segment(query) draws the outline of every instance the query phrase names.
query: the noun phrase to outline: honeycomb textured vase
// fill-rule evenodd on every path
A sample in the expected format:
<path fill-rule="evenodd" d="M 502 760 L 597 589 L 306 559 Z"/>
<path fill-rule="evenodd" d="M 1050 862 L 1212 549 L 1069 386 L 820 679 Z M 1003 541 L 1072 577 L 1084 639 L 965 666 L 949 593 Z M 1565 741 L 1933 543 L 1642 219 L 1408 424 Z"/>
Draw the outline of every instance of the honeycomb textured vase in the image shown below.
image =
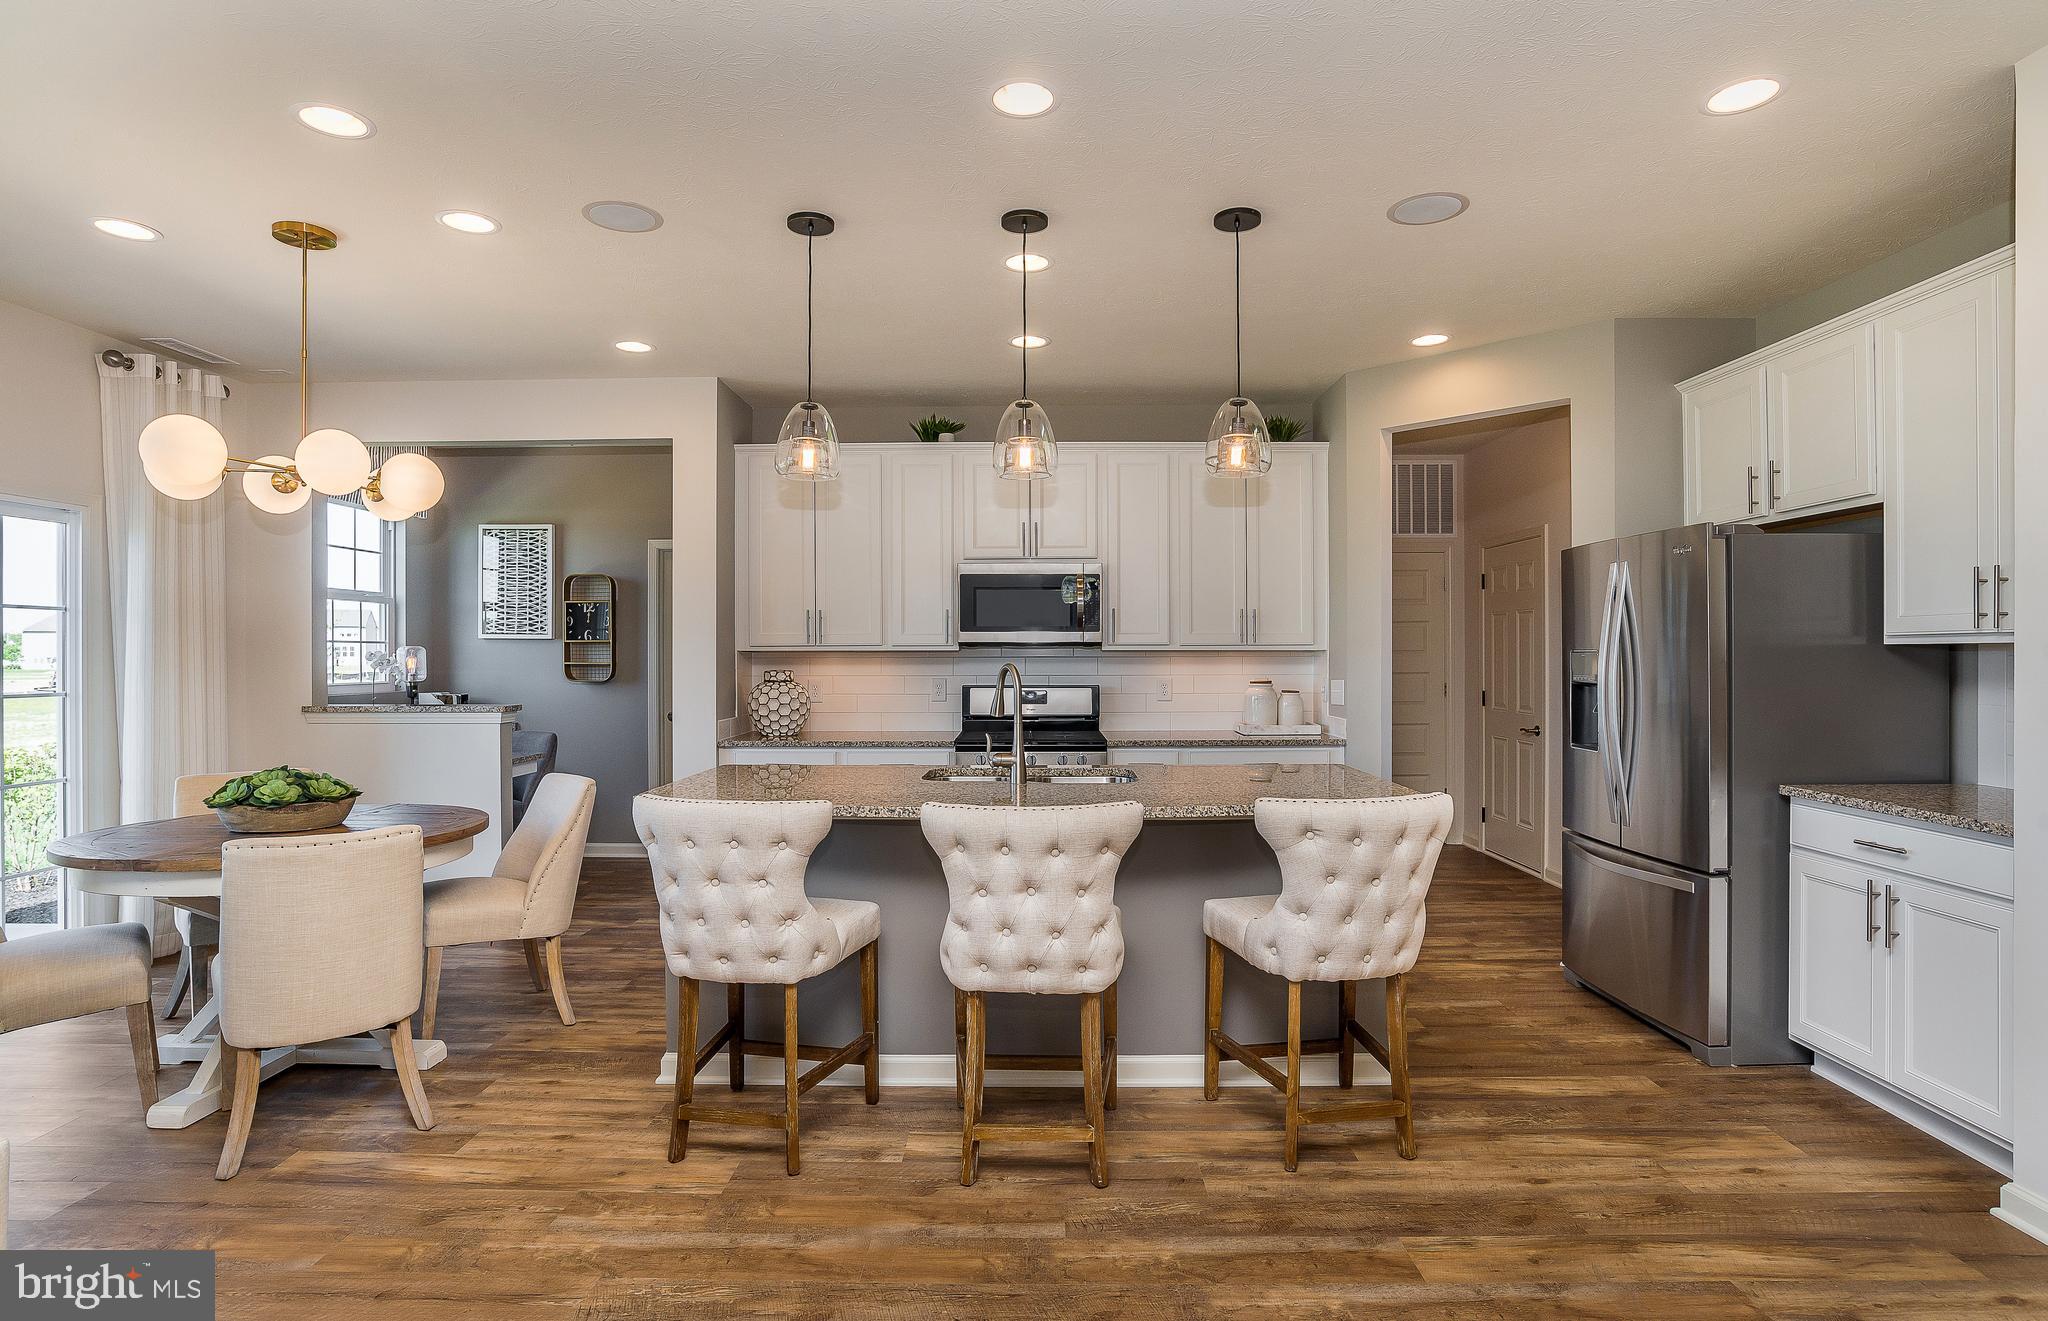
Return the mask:
<path fill-rule="evenodd" d="M 810 695 L 789 670 L 771 669 L 766 672 L 763 679 L 751 689 L 748 702 L 749 712 L 756 734 L 770 738 L 793 738 L 802 732 L 811 710 Z"/>

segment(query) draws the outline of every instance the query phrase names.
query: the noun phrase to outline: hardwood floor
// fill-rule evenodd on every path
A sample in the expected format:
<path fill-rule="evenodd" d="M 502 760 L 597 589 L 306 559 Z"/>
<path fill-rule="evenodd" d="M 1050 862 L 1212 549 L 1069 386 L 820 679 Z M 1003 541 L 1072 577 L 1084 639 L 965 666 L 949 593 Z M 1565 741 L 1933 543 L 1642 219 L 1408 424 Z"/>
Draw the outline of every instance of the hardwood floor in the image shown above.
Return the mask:
<path fill-rule="evenodd" d="M 144 1129 L 120 1013 L 0 1036 L 0 1133 L 14 1140 L 12 1247 L 217 1248 L 224 1317 L 643 1318 L 708 1315 L 1049 1317 L 1234 1314 L 1679 1318 L 2040 1315 L 2048 1311 L 2048 1248 L 1991 1218 L 1998 1176 L 1798 1069 L 1714 1071 L 1559 976 L 1557 891 L 1463 850 L 1448 851 L 1431 896 L 1428 937 L 1408 994 L 1419 1160 L 1397 1158 L 1390 1124 L 1305 1129 L 1299 1174 L 1281 1170 L 1280 1100 L 1267 1088 L 1156 1091 L 1125 1085 L 1111 1120 L 1111 1186 L 1091 1188 L 1081 1147 L 1007 1147 L 970 1188 L 959 1186 L 960 1118 L 951 1089 L 889 1090 L 869 1108 L 859 1087 L 820 1087 L 805 1098 L 802 1176 L 784 1175 L 780 1131 L 693 1127 L 688 1161 L 666 1162 L 669 1091 L 653 1084 L 664 1031 L 654 903 L 644 864 L 593 861 L 564 951 L 581 1021 L 565 1028 L 514 945 L 451 948 L 438 1028 L 451 1056 L 425 1078 L 438 1127 L 415 1131 L 389 1072 L 303 1065 L 265 1084 L 241 1176 L 215 1183 L 225 1116 L 170 1133 Z M 994 1091 L 996 1118 L 1071 1119 L 1075 1096 Z M 780 1089 L 754 1086 L 733 1103 L 774 1107 Z M 190 1069 L 165 1070 L 167 1093 Z"/>

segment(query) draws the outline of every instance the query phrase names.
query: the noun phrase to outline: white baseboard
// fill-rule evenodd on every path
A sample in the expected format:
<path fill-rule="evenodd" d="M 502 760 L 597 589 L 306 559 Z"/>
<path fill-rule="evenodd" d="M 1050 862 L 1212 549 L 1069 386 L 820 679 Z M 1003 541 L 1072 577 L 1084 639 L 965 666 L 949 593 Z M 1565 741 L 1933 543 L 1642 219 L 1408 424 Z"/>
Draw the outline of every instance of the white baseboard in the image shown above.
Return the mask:
<path fill-rule="evenodd" d="M 2010 1179 L 2014 1170 L 2012 1149 L 1995 1138 L 1935 1110 L 1873 1078 L 1824 1055 L 1817 1054 L 1811 1071 L 1817 1076 L 1836 1085 Z"/>
<path fill-rule="evenodd" d="M 1202 1085 L 1204 1060 L 1201 1054 L 1118 1056 L 1118 1087 L 1198 1087 Z M 882 1055 L 879 1085 L 894 1088 L 931 1087 L 951 1088 L 956 1080 L 953 1055 Z M 1080 1087 L 1080 1073 L 996 1069 L 989 1072 L 987 1082 L 990 1087 Z M 1316 1056 L 1303 1060 L 1303 1086 L 1336 1086 L 1336 1057 Z M 745 1060 L 746 1082 L 780 1085 L 784 1076 L 780 1060 L 752 1055 Z M 1386 1085 L 1390 1080 L 1385 1068 L 1362 1050 L 1356 1055 L 1355 1082 L 1365 1086 Z M 1267 1086 L 1263 1080 L 1235 1061 L 1224 1060 L 1219 1073 L 1219 1084 L 1226 1087 Z M 699 1085 L 726 1085 L 728 1064 L 721 1054 L 698 1075 Z M 821 1085 L 861 1085 L 864 1079 L 859 1065 L 847 1065 L 822 1081 Z M 656 1085 L 673 1087 L 675 1080 L 676 1054 L 663 1053 Z"/>
<path fill-rule="evenodd" d="M 2048 1200 L 2023 1188 L 2015 1182 L 2009 1182 L 2001 1188 L 2000 1204 L 1990 1210 L 1993 1216 L 2038 1240 L 2048 1243 Z"/>
<path fill-rule="evenodd" d="M 646 859 L 647 849 L 637 841 L 628 843 L 587 843 L 585 847 L 585 856 L 589 858 L 620 859 Z"/>

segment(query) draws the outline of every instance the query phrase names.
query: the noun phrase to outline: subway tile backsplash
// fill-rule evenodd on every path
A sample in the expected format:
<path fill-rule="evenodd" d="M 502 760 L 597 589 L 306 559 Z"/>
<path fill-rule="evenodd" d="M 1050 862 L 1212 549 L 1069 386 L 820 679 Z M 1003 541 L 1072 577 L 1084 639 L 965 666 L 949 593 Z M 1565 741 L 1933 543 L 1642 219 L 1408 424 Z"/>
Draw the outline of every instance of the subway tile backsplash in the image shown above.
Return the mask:
<path fill-rule="evenodd" d="M 850 652 L 744 653 L 744 684 L 750 688 L 771 668 L 793 670 L 812 696 L 809 732 L 954 731 L 960 724 L 960 689 L 964 684 L 993 683 L 1004 661 L 1015 660 L 1029 685 L 1094 684 L 1101 688 L 1103 729 L 1118 732 L 1228 729 L 1240 716 L 1246 684 L 1253 678 L 1271 678 L 1278 687 L 1299 689 L 1311 720 L 1321 720 L 1326 657 L 1324 652 L 1104 652 L 1091 648 L 973 648 L 954 653 Z"/>

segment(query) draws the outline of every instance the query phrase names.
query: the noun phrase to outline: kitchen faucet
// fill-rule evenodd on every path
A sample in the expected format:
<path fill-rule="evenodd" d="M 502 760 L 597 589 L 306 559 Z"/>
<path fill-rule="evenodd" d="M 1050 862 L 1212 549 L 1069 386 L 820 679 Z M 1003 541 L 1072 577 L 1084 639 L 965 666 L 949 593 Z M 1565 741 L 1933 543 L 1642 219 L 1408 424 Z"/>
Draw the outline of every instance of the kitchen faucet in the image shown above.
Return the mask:
<path fill-rule="evenodd" d="M 1025 764 L 1025 750 L 1023 712 L 1025 697 L 1021 672 L 1014 662 L 1006 662 L 999 673 L 991 715 L 999 720 L 1004 714 L 1002 708 L 1009 680 L 1014 677 L 1016 685 L 1016 703 L 1012 713 L 1012 748 L 1009 763 L 1012 806 L 1024 806 Z M 999 758 L 992 757 L 994 764 L 1001 764 Z"/>

